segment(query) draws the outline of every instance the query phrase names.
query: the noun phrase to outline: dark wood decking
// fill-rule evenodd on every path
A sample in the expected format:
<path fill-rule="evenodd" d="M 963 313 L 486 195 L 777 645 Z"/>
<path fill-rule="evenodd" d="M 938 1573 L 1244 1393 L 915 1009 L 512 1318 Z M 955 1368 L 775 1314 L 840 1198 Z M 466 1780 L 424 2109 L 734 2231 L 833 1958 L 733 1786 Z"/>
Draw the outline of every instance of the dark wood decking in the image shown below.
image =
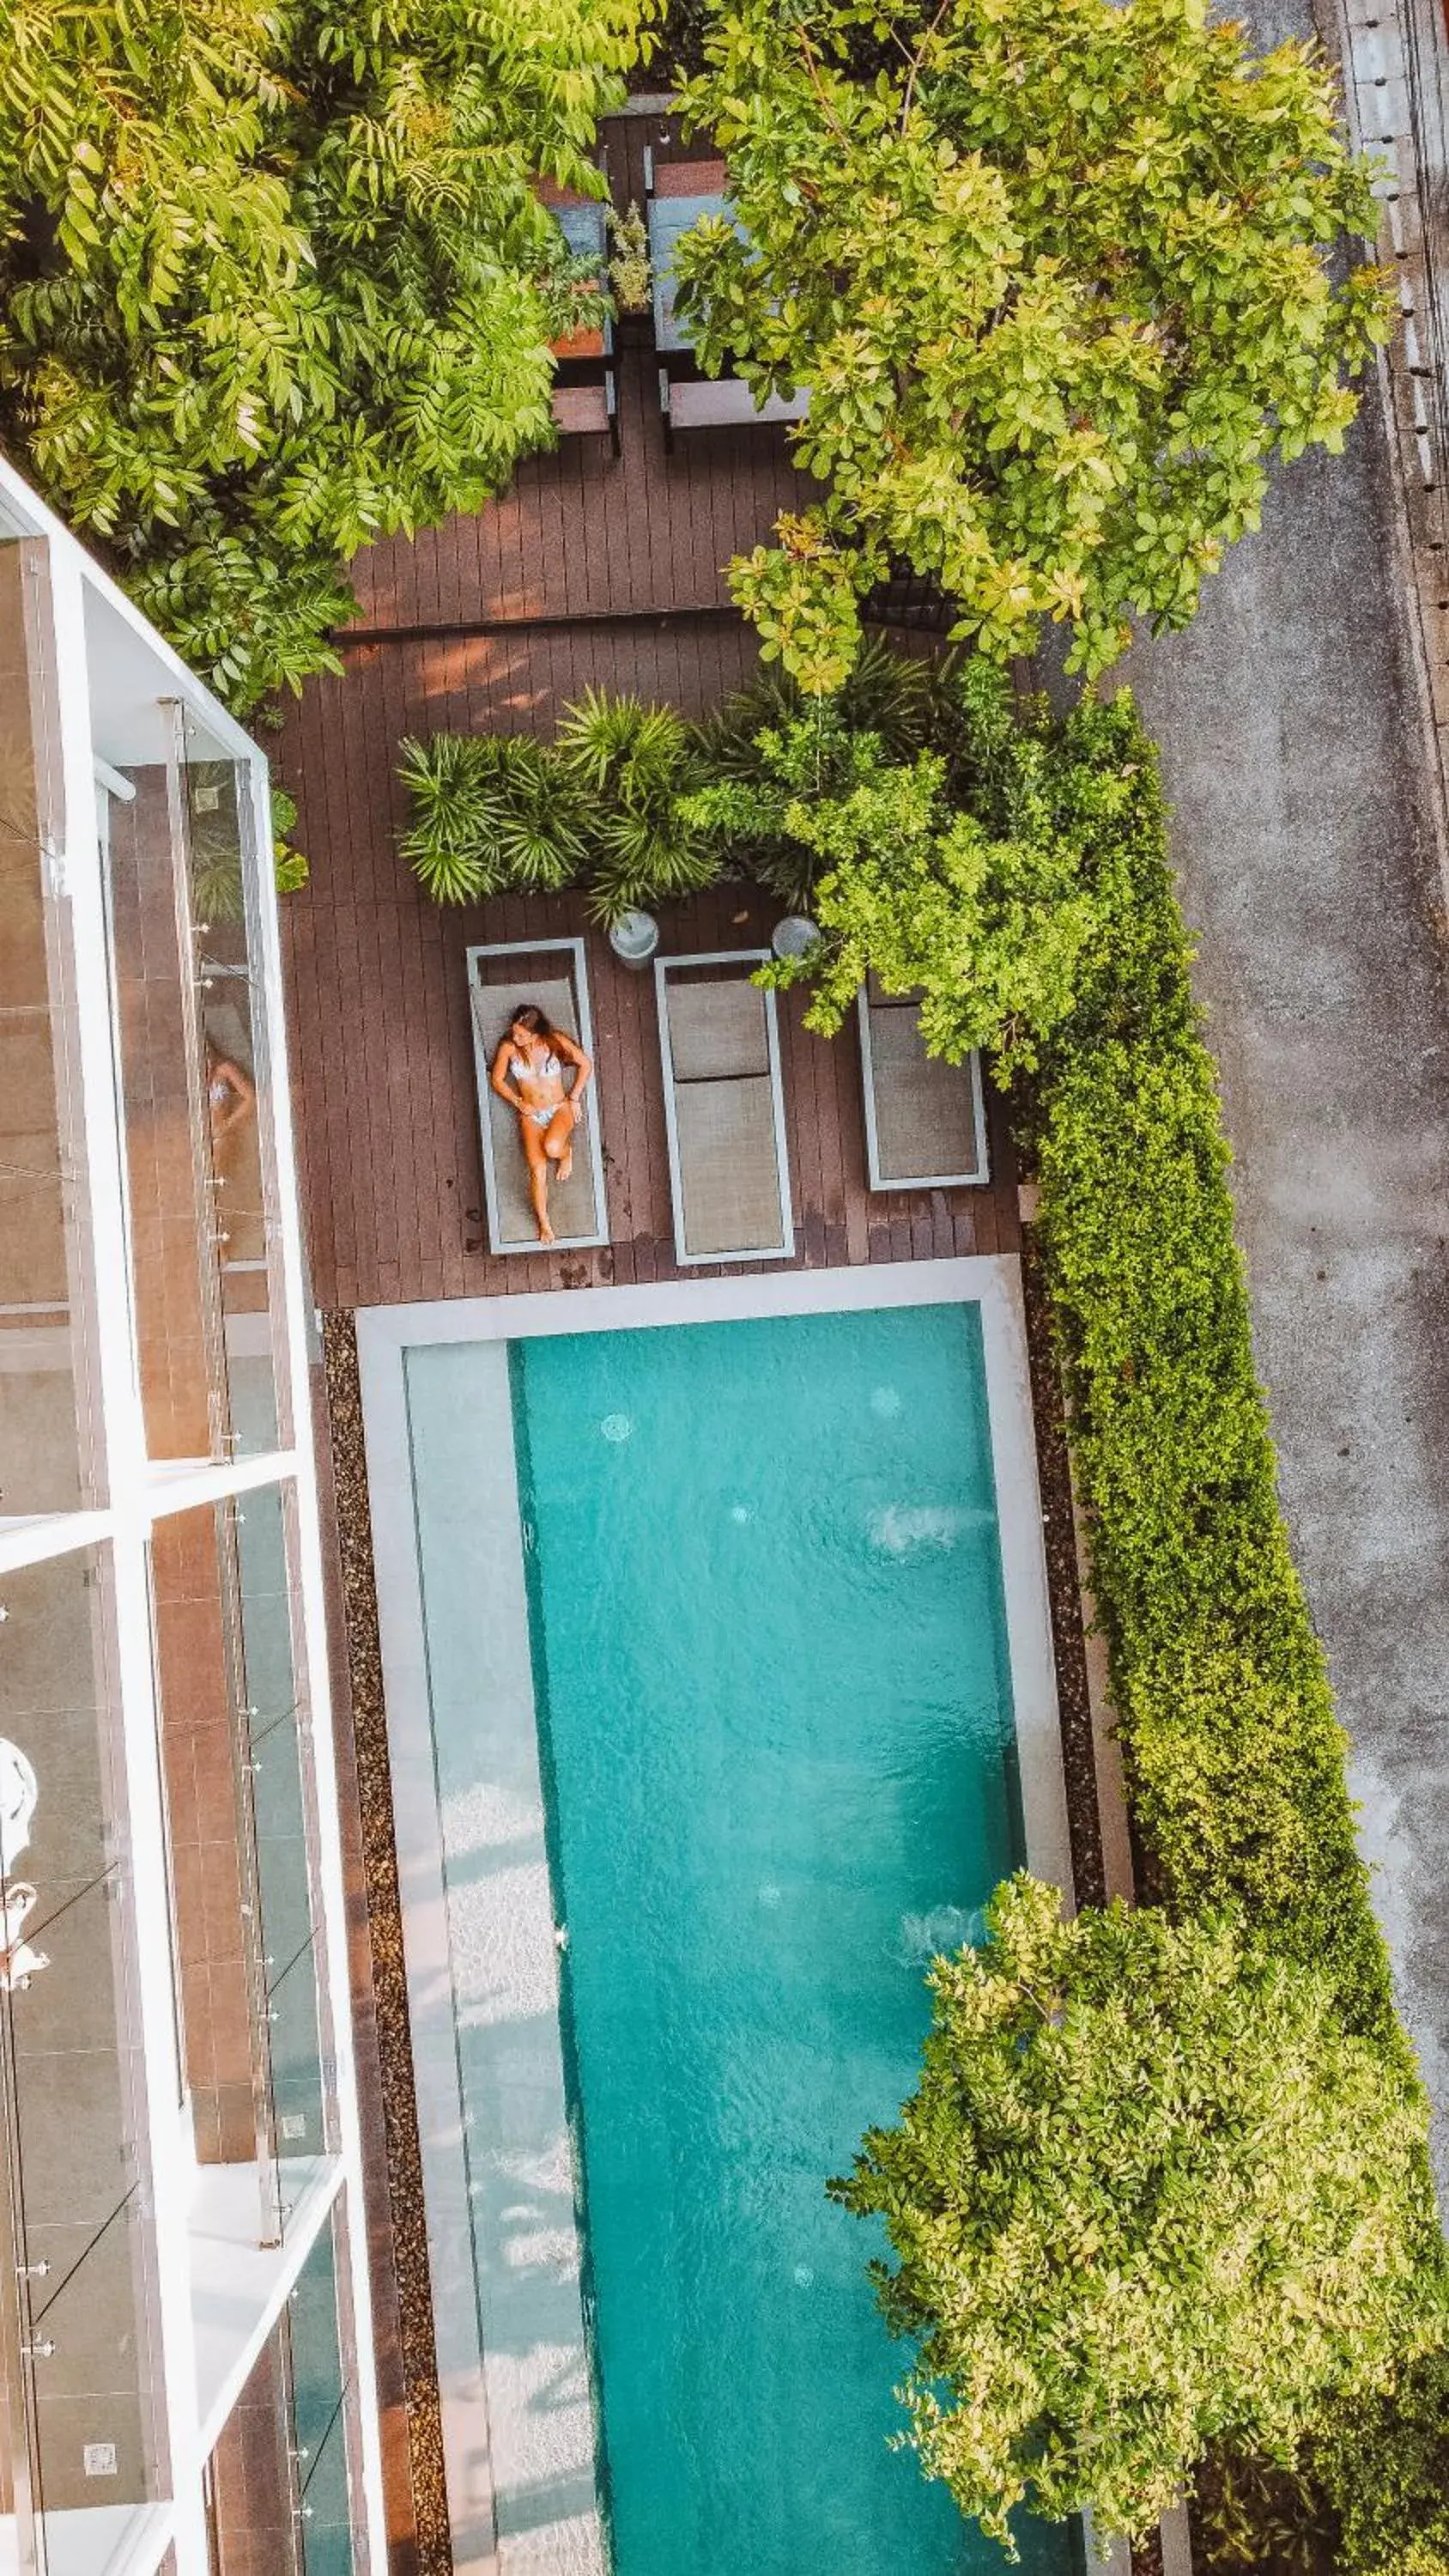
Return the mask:
<path fill-rule="evenodd" d="M 520 940 L 584 929 L 581 901 L 504 901 L 444 918 L 399 893 L 388 904 L 297 905 L 291 931 L 291 986 L 300 1065 L 299 1112 L 316 1297 L 326 1308 L 676 1278 L 653 977 L 618 967 L 602 938 L 589 941 L 600 1127 L 606 1160 L 611 1242 L 597 1251 L 493 1257 L 484 1248 L 481 1165 L 464 953 L 469 939 Z M 803 994 L 781 997 L 782 1051 L 798 1266 L 816 1268 L 1017 1248 L 1009 1150 L 997 1122 L 993 1138 L 994 1186 L 974 1191 L 871 1193 L 866 1188 L 859 1056 L 853 1022 L 831 1043 L 803 1029 Z M 679 952 L 764 945 L 779 908 L 750 887 L 726 886 L 665 913 L 667 947 Z"/>
<path fill-rule="evenodd" d="M 666 455 L 648 324 L 625 325 L 617 358 L 624 453 L 616 462 L 602 438 L 576 438 L 522 468 L 512 492 L 488 511 L 370 551 L 353 569 L 362 611 L 343 678 L 313 681 L 283 732 L 279 771 L 297 796 L 312 883 L 283 907 L 301 1170 L 316 1299 L 326 1308 L 675 1276 L 652 977 L 626 974 L 597 937 L 589 946 L 612 1242 L 600 1253 L 493 1259 L 483 1249 L 481 1162 L 463 955 L 468 942 L 556 935 L 586 927 L 578 899 L 506 899 L 446 913 L 424 900 L 396 850 L 405 804 L 395 776 L 399 740 L 428 730 L 548 730 L 559 707 L 591 683 L 704 712 L 754 670 L 754 642 L 728 605 L 722 567 L 807 496 L 778 428 L 683 434 Z M 1017 1247 L 1010 1147 L 993 1110 L 993 1187 L 971 1191 L 874 1195 L 866 1191 L 859 1065 L 853 1027 L 830 1045 L 804 1032 L 800 994 L 781 1002 L 798 1264 L 811 1267 Z M 775 909 L 752 888 L 727 886 L 663 915 L 665 951 L 764 944 Z M 642 144 L 663 134 L 658 120 L 622 120 L 609 131 L 616 201 L 642 197 Z"/>

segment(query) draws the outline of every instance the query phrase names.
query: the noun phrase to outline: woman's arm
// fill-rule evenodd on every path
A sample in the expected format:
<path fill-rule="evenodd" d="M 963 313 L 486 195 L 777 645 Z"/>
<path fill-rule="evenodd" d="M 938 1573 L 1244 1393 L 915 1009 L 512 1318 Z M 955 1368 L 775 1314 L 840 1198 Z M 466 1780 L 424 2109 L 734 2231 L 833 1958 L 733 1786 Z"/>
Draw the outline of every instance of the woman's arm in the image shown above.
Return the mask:
<path fill-rule="evenodd" d="M 591 1058 L 575 1041 L 562 1032 L 556 1030 L 551 1033 L 554 1050 L 577 1069 L 577 1077 L 569 1096 L 574 1102 L 579 1099 L 591 1078 L 593 1069 Z"/>
<path fill-rule="evenodd" d="M 504 1038 L 496 1051 L 490 1073 L 490 1086 L 494 1093 L 519 1112 L 527 1106 L 518 1091 L 508 1081 L 507 1067 L 511 1049 L 510 1039 Z"/>

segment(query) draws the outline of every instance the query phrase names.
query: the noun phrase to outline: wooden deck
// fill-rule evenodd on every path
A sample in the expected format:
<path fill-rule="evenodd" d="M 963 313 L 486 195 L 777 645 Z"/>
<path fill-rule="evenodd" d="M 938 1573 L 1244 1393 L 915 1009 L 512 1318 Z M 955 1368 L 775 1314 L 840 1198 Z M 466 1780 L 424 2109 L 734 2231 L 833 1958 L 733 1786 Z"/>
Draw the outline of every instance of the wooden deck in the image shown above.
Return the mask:
<path fill-rule="evenodd" d="M 297 1121 L 315 1297 L 326 1308 L 675 1277 L 652 977 L 627 974 L 597 937 L 589 945 L 612 1242 L 599 1253 L 494 1259 L 483 1248 L 481 1163 L 463 953 L 469 942 L 555 935 L 586 927 L 580 899 L 507 899 L 445 913 L 423 898 L 395 848 L 406 805 L 394 774 L 401 737 L 432 730 L 549 730 L 558 707 L 592 683 L 704 712 L 753 671 L 754 642 L 728 605 L 722 567 L 806 496 L 778 428 L 687 433 L 665 454 L 649 326 L 625 325 L 617 358 L 624 452 L 616 461 L 603 438 L 577 438 L 523 467 L 510 494 L 483 514 L 371 550 L 353 569 L 362 610 L 343 678 L 314 680 L 285 727 L 278 769 L 298 799 L 312 883 L 283 905 Z M 803 996 L 782 1002 L 789 1153 L 802 1267 L 1017 1248 L 1015 1189 L 1003 1123 L 993 1107 L 993 1184 L 989 1189 L 879 1195 L 866 1191 L 859 1064 L 853 1028 L 829 1045 L 803 1031 Z M 665 952 L 766 943 L 776 908 L 750 886 L 727 886 L 663 913 Z M 642 145 L 666 146 L 659 120 L 618 120 L 608 135 L 616 201 L 642 196 Z"/>
<path fill-rule="evenodd" d="M 299 1116 L 316 1299 L 336 1307 L 676 1278 L 653 977 L 619 967 L 601 938 L 590 940 L 589 967 L 595 1017 L 598 1110 L 606 1167 L 611 1242 L 595 1251 L 494 1257 L 484 1249 L 481 1164 L 464 954 L 469 939 L 520 940 L 584 929 L 581 901 L 499 902 L 443 919 L 401 897 L 385 907 L 300 905 L 291 932 L 291 988 L 301 1074 Z M 950 1191 L 870 1193 L 866 1186 L 859 1054 L 853 1022 L 831 1043 L 803 1029 L 803 995 L 782 996 L 782 1053 L 798 1266 L 816 1268 L 1017 1248 L 1009 1150 L 997 1119 L 993 1129 L 994 1186 Z M 766 944 L 778 907 L 749 887 L 727 886 L 665 913 L 667 947 L 680 953 Z"/>

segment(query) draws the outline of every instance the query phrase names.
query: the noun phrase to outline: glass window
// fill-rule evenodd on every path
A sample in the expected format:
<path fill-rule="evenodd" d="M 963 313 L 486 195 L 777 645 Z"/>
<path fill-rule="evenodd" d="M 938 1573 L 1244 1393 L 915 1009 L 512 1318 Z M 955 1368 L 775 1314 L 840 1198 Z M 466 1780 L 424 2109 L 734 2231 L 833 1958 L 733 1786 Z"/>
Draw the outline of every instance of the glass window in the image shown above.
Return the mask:
<path fill-rule="evenodd" d="M 354 2530 L 353 2476 L 356 2436 L 352 2335 L 337 2251 L 346 2235 L 340 2207 L 308 2253 L 276 2332 L 262 2353 L 209 2463 L 208 2492 L 212 2576 L 250 2576 L 261 2566 L 272 2576 L 361 2576 L 366 2556 Z"/>
<path fill-rule="evenodd" d="M 338 2268 L 333 2228 L 327 2228 L 310 2253 L 290 2299 L 289 2332 L 294 2438 L 297 2465 L 304 2576 L 351 2576 L 354 2566 L 348 2449 L 350 2385 L 339 2327 Z"/>
<path fill-rule="evenodd" d="M 63 893 L 65 840 L 49 604 L 49 548 L 43 540 L 0 540 L 0 1520 L 68 1510 L 98 1499 L 98 1462 L 91 1450 L 92 1409 L 82 1377 L 89 1343 L 90 1257 L 71 980 L 69 908 Z"/>
<path fill-rule="evenodd" d="M 310 2172 L 309 2160 L 328 2149 L 329 2078 L 314 1897 L 314 1802 L 308 1713 L 298 1677 L 293 1498 L 290 1489 L 267 1487 L 229 1502 L 168 1517 L 153 1532 L 152 1574 L 183 2042 L 200 2161 L 260 2161 L 263 2236 L 281 2233 Z"/>
<path fill-rule="evenodd" d="M 280 1301 L 274 1273 L 275 1227 L 268 1222 L 275 1200 L 270 1083 L 255 906 L 256 876 L 267 855 L 257 849 L 253 767 L 225 756 L 186 710 L 182 718 L 189 897 L 200 985 L 200 1035 L 204 1058 L 211 1185 L 216 1215 L 224 1364 L 234 1448 L 248 1454 L 278 1445 L 279 1429 L 274 1347 Z"/>
<path fill-rule="evenodd" d="M 113 687 L 98 732 L 135 1307 L 148 1450 L 155 1461 L 219 1458 L 274 1449 L 292 1436 L 279 1408 L 276 1182 L 257 918 L 260 850 L 253 796 L 261 761 L 238 762 L 172 697 L 160 695 L 166 676 L 134 636 L 107 634 L 96 647 L 141 658 L 124 694 Z"/>
<path fill-rule="evenodd" d="M 43 2517 L 49 2548 L 77 2566 L 94 2563 L 81 2516 L 95 2515 L 109 2547 L 165 2488 L 151 2214 L 126 1839 L 111 1767 L 110 1561 L 104 1551 L 86 1550 L 4 1575 L 0 1590 L 0 2095 L 5 2153 L 3 2220 L 20 2295 L 20 2397 L 26 2444 L 16 2474 L 17 2513 Z"/>

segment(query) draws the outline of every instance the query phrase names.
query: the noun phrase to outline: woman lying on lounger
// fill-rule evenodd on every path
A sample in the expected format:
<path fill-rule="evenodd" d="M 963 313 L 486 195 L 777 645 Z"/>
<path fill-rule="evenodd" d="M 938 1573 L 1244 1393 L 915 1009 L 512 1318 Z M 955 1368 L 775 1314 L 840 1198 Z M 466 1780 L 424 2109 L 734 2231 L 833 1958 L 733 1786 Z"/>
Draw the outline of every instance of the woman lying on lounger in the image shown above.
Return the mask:
<path fill-rule="evenodd" d="M 592 1074 L 592 1061 L 570 1036 L 549 1027 L 540 1009 L 528 1004 L 518 1011 L 495 1055 L 490 1076 L 492 1091 L 516 1110 L 529 1174 L 529 1190 L 541 1242 L 550 1244 L 556 1238 L 547 1212 L 550 1166 L 556 1167 L 560 1181 L 568 1181 L 572 1168 L 574 1132 L 582 1118 L 582 1096 Z M 577 1068 L 571 1093 L 566 1091 L 563 1077 L 566 1064 Z"/>

